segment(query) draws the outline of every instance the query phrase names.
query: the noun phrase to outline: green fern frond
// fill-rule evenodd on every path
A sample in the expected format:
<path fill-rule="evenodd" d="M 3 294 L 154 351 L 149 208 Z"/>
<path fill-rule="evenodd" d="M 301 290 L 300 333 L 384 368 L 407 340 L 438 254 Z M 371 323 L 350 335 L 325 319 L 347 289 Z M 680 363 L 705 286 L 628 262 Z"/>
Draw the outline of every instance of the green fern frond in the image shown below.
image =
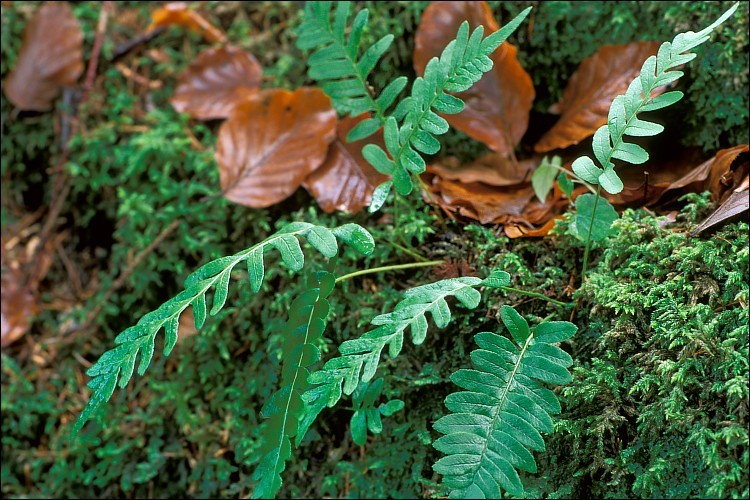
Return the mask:
<path fill-rule="evenodd" d="M 388 34 L 365 51 L 358 61 L 360 39 L 367 22 L 368 12 L 365 8 L 355 16 L 348 40 L 345 36 L 350 10 L 349 2 L 338 2 L 332 23 L 330 17 L 331 2 L 309 2 L 306 7 L 305 19 L 298 31 L 298 47 L 304 49 L 318 49 L 308 58 L 309 76 L 322 82 L 322 88 L 330 97 L 335 108 L 340 112 L 355 115 L 366 112 L 373 112 L 375 117 L 364 120 L 351 130 L 348 137 L 349 142 L 366 138 L 383 126 L 387 153 L 377 145 L 369 144 L 362 149 L 364 158 L 383 174 L 390 175 L 393 179 L 381 185 L 373 195 L 370 211 L 376 211 L 386 199 L 393 185 L 401 195 L 409 194 L 414 186 L 410 176 L 425 172 L 426 165 L 422 154 L 436 154 L 441 147 L 435 135 L 445 134 L 449 128 L 447 121 L 436 113 L 455 114 L 463 110 L 464 102 L 450 93 L 466 91 L 494 66 L 489 56 L 523 21 L 531 9 L 527 8 L 502 28 L 483 39 L 484 28 L 480 26 L 470 33 L 468 22 L 462 24 L 455 39 L 447 45 L 439 58 L 435 57 L 426 66 L 424 75 L 413 82 L 410 96 L 398 102 L 392 112 L 388 112 L 407 83 L 406 77 L 398 77 L 387 85 L 378 98 L 374 98 L 367 82 L 367 77 L 392 42 L 393 37 Z"/>
<path fill-rule="evenodd" d="M 409 327 L 414 345 L 419 345 L 425 340 L 428 326 L 426 313 L 430 313 L 437 328 L 443 328 L 451 321 L 451 313 L 446 298 L 452 296 L 469 309 L 477 308 L 482 295 L 476 290 L 476 286 L 501 287 L 510 283 L 510 275 L 499 270 L 485 280 L 474 277 L 467 277 L 448 279 L 410 289 L 404 293 L 404 297 L 395 307 L 393 312 L 377 316 L 371 323 L 377 327 L 356 339 L 346 341 L 338 348 L 341 355 L 326 362 L 322 369 L 311 374 L 309 380 L 312 387 L 302 395 L 307 407 L 297 438 L 298 443 L 318 415 L 326 406 L 331 407 L 342 397 L 342 392 L 349 396 L 356 389 L 360 380 L 367 382 L 371 380 L 377 369 L 382 351 L 387 344 L 390 357 L 396 357 L 402 349 L 405 331 Z"/>
<path fill-rule="evenodd" d="M 297 435 L 298 423 L 304 412 L 304 405 L 301 395 L 308 387 L 308 367 L 320 360 L 320 353 L 315 344 L 321 338 L 329 311 L 328 297 L 334 288 L 335 280 L 333 275 L 323 270 L 310 276 L 307 289 L 293 301 L 290 310 L 290 316 L 283 333 L 284 341 L 282 357 L 283 361 L 282 369 L 281 386 L 264 405 L 261 411 L 261 416 L 269 419 L 266 431 L 267 448 L 253 476 L 254 480 L 258 481 L 251 498 L 272 498 L 282 485 L 281 475 L 291 454 L 291 439 Z"/>
<path fill-rule="evenodd" d="M 536 461 L 529 450 L 542 451 L 545 444 L 539 432 L 550 433 L 553 429 L 550 414 L 560 413 L 560 405 L 554 393 L 540 383 L 563 384 L 572 380 L 567 368 L 572 362 L 571 356 L 553 344 L 570 338 L 578 330 L 571 322 L 543 322 L 531 331 L 527 322 L 511 306 L 502 306 L 501 319 L 511 334 L 514 343 L 502 335 L 486 332 L 475 334 L 475 340 L 480 348 L 470 353 L 474 369 L 460 369 L 451 376 L 451 380 L 466 391 L 452 393 L 445 399 L 445 405 L 452 413 L 441 418 L 434 425 L 434 429 L 445 435 L 432 443 L 436 449 L 447 454 L 432 466 L 436 473 L 443 474 L 443 483 L 451 489 L 451 498 L 501 498 L 501 488 L 516 496 L 524 495 L 517 469 L 536 473 Z"/>
<path fill-rule="evenodd" d="M 639 119 L 638 113 L 661 109 L 673 104 L 682 98 L 682 92 L 672 91 L 654 97 L 650 96 L 656 88 L 673 82 L 683 76 L 683 72 L 673 68 L 687 63 L 697 56 L 689 51 L 708 40 L 712 31 L 734 13 L 739 4 L 735 4 L 710 26 L 697 33 L 691 32 L 677 34 L 672 42 L 666 42 L 661 45 L 656 56 L 651 56 L 644 62 L 639 77 L 634 78 L 624 95 L 617 96 L 610 106 L 607 124 L 599 128 L 594 135 L 592 145 L 595 158 L 599 162 L 599 166 L 588 156 L 580 157 L 573 162 L 572 167 L 577 176 L 588 182 L 600 186 L 609 193 L 616 194 L 623 190 L 623 183 L 615 171 L 612 159 L 616 159 L 633 164 L 642 164 L 649 159 L 648 153 L 641 147 L 636 144 L 625 142 L 624 136 L 636 137 L 657 135 L 665 129 L 662 125 Z"/>
<path fill-rule="evenodd" d="M 157 333 L 164 327 L 166 336 L 163 354 L 168 356 L 177 341 L 179 316 L 188 306 L 192 306 L 196 329 L 201 329 L 206 318 L 206 294 L 211 288 L 215 289 L 210 315 L 215 315 L 223 306 L 226 300 L 231 273 L 235 266 L 242 262 L 246 263 L 252 291 L 259 292 L 264 278 L 264 254 L 267 249 L 274 248 L 279 251 L 283 262 L 293 271 L 298 272 L 304 265 L 304 257 L 297 236 L 303 237 L 325 257 L 336 256 L 338 249 L 337 238 L 361 253 L 368 254 L 374 249 L 374 242 L 369 232 L 355 224 L 347 224 L 331 230 L 303 222 L 296 222 L 288 225 L 262 242 L 234 255 L 217 259 L 202 266 L 186 278 L 183 291 L 140 319 L 137 324 L 125 330 L 115 338 L 116 347 L 104 353 L 86 373 L 92 378 L 88 385 L 92 393 L 89 401 L 73 427 L 73 434 L 77 433 L 97 408 L 108 401 L 118 384 L 123 389 L 132 377 L 136 360 L 140 353 L 138 374 L 143 375 L 151 362 Z"/>

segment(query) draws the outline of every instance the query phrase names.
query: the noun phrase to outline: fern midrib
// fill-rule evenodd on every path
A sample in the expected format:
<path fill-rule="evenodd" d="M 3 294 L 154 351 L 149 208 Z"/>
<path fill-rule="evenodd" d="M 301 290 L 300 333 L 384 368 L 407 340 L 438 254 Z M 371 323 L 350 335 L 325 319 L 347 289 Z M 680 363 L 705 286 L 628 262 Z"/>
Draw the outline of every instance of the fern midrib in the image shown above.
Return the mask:
<path fill-rule="evenodd" d="M 490 423 L 487 436 L 484 443 L 477 469 L 474 474 L 471 484 L 475 484 L 476 476 L 485 457 L 492 432 L 506 400 L 518 369 L 520 368 L 523 357 L 527 349 L 529 344 L 533 338 L 533 334 L 530 333 L 519 353 L 518 358 L 516 362 L 503 392 L 496 407 L 496 410 Z"/>
<path fill-rule="evenodd" d="M 322 23 L 330 35 L 334 43 L 344 55 L 346 60 L 354 70 L 354 72 L 359 83 L 364 90 L 367 98 L 370 102 L 381 124 L 384 125 L 386 120 L 385 116 L 376 101 L 371 94 L 365 78 L 361 74 L 354 60 L 350 56 L 345 46 L 340 43 L 333 33 L 333 28 L 326 23 Z"/>
<path fill-rule="evenodd" d="M 153 340 L 165 323 L 178 316 L 198 297 L 205 294 L 220 278 L 228 269 L 232 269 L 240 262 L 247 259 L 248 255 L 260 247 L 264 247 L 271 242 L 281 238 L 286 235 L 298 235 L 306 231 L 307 227 L 299 230 L 287 233 L 275 234 L 263 241 L 238 254 L 236 259 L 211 278 L 207 278 L 207 284 L 201 291 L 185 301 L 183 305 L 173 313 L 157 323 L 153 333 L 141 336 L 128 344 L 134 345 L 136 349 L 130 349 L 129 353 L 136 352 L 148 340 Z M 120 363 L 120 368 L 122 367 L 122 363 Z"/>

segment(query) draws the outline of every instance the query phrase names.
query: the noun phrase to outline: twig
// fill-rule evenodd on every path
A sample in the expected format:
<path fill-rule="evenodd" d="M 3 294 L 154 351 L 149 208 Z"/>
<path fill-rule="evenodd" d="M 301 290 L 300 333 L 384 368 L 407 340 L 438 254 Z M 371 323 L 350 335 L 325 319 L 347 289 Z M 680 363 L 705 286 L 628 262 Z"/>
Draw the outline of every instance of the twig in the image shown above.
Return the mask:
<path fill-rule="evenodd" d="M 90 326 L 94 319 L 101 311 L 104 306 L 109 300 L 113 293 L 119 289 L 143 260 L 149 254 L 172 232 L 177 228 L 180 222 L 179 220 L 174 220 L 171 224 L 164 229 L 150 244 L 139 253 L 117 279 L 110 287 L 94 309 L 90 311 L 82 325 L 75 329 L 84 329 Z"/>
<path fill-rule="evenodd" d="M 107 28 L 109 11 L 113 9 L 112 1 L 105 1 L 100 10 L 97 27 L 96 35 L 92 49 L 91 55 L 87 69 L 86 78 L 83 87 L 83 95 L 80 102 L 81 104 L 86 102 L 93 87 L 104 36 Z"/>
<path fill-rule="evenodd" d="M 113 53 L 112 62 L 120 58 L 138 46 L 148 42 L 165 31 L 166 31 L 167 27 L 160 27 L 151 31 L 138 35 L 131 39 L 119 45 L 114 49 Z"/>

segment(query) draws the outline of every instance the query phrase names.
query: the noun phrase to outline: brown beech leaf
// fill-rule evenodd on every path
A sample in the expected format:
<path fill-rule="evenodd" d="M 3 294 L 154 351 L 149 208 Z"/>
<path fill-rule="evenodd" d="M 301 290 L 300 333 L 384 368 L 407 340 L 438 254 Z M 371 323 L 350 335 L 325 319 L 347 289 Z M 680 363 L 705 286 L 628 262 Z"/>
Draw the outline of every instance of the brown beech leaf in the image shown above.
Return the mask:
<path fill-rule="evenodd" d="M 597 129 L 606 123 L 610 105 L 616 96 L 625 93 L 630 82 L 639 74 L 643 63 L 649 56 L 657 54 L 659 42 L 635 42 L 630 44 L 603 46 L 592 56 L 585 59 L 571 77 L 565 90 L 561 101 L 550 108 L 550 113 L 561 113 L 560 117 L 556 124 L 541 137 L 535 146 L 535 151 L 541 153 L 573 145 L 594 134 Z M 658 95 L 664 92 L 665 87 L 659 87 L 651 95 Z"/>
<path fill-rule="evenodd" d="M 563 218 L 560 216 L 549 220 L 544 225 L 537 229 L 530 229 L 524 225 L 512 224 L 506 224 L 504 227 L 505 234 L 510 238 L 533 237 L 542 237 L 547 235 L 554 226 L 557 220 Z"/>
<path fill-rule="evenodd" d="M 493 150 L 503 155 L 510 155 L 526 131 L 530 112 L 535 93 L 531 78 L 522 67 L 516 57 L 517 48 L 505 41 L 492 55 L 493 69 L 487 73 L 468 91 L 456 95 L 467 104 L 462 112 L 454 115 L 442 115 L 451 125 L 475 139 L 485 143 Z M 485 1 L 456 2 L 440 1 L 431 3 L 424 12 L 416 35 L 414 57 L 414 67 L 418 75 L 422 76 L 427 63 L 433 56 L 439 56 L 446 45 L 454 39 L 462 22 L 468 19 L 471 29 L 483 24 L 485 37 L 499 29 L 498 25 Z"/>
<path fill-rule="evenodd" d="M 149 32 L 161 27 L 167 26 L 178 25 L 202 36 L 208 41 L 213 43 L 217 42 L 224 43 L 228 41 L 223 32 L 214 26 L 194 10 L 189 8 L 187 4 L 183 2 L 171 2 L 159 8 L 152 12 L 152 22 L 148 29 Z"/>
<path fill-rule="evenodd" d="M 317 201 L 323 210 L 330 213 L 336 210 L 351 213 L 356 213 L 369 203 L 373 192 L 378 185 L 387 180 L 388 176 L 379 173 L 362 157 L 361 150 L 366 143 L 374 143 L 386 150 L 381 130 L 369 139 L 348 143 L 346 138 L 350 130 L 358 123 L 367 117 L 365 114 L 355 118 L 345 117 L 337 126 L 337 137 L 331 145 L 323 165 L 308 176 L 303 185 Z"/>
<path fill-rule="evenodd" d="M 223 194 L 231 201 L 254 208 L 268 207 L 285 199 L 295 191 L 310 173 L 322 165 L 330 144 L 336 136 L 337 115 L 328 98 L 320 89 L 302 87 L 293 92 L 281 89 L 271 89 L 258 92 L 247 101 L 237 105 L 231 115 L 221 126 L 218 135 L 216 155 Z"/>
<path fill-rule="evenodd" d="M 457 180 L 464 183 L 480 182 L 493 186 L 511 186 L 521 183 L 530 179 L 531 173 L 540 162 L 540 158 L 531 158 L 514 163 L 510 158 L 494 152 L 491 152 L 467 164 L 461 165 L 458 159 L 451 157 L 443 158 L 439 163 L 428 166 L 428 171 L 435 173 L 448 180 Z"/>
<path fill-rule="evenodd" d="M 47 2 L 33 16 L 24 30 L 20 51 L 15 66 L 3 84 L 5 94 L 14 105 L 22 110 L 46 111 L 52 108 L 53 102 L 63 87 L 74 87 L 83 70 L 83 58 L 82 51 L 83 35 L 78 22 L 74 16 L 67 2 Z"/>
<path fill-rule="evenodd" d="M 750 147 L 746 144 L 718 151 L 713 158 L 696 165 L 696 151 L 687 151 L 665 165 L 638 165 L 620 169 L 619 173 L 624 183 L 624 189 L 620 194 L 607 196 L 612 204 L 622 204 L 653 205 L 669 193 L 679 195 L 689 192 L 711 191 L 713 201 L 723 202 L 735 188 L 739 185 L 750 170 Z"/>
<path fill-rule="evenodd" d="M 529 203 L 535 195 L 530 183 L 521 186 L 505 187 L 496 187 L 477 182 L 471 183 L 463 183 L 434 177 L 432 191 L 438 195 L 436 201 L 446 211 L 476 220 L 483 224 L 494 223 L 505 223 L 513 216 L 521 216 Z"/>
<path fill-rule="evenodd" d="M 750 208 L 750 192 L 748 192 L 748 176 L 741 187 L 731 193 L 729 197 L 705 220 L 690 232 L 695 235 L 720 224 L 728 222 L 733 220 L 742 214 L 747 214 Z M 747 215 L 743 216 L 747 220 Z"/>
<path fill-rule="evenodd" d="M 5 347 L 22 337 L 28 330 L 31 324 L 31 317 L 37 314 L 40 308 L 37 297 L 25 286 L 24 278 L 22 272 L 4 270 L 2 274 L 2 298 L 0 302 L 0 346 Z"/>
<path fill-rule="evenodd" d="M 260 87 L 263 71 L 261 66 L 253 55 L 235 47 L 227 46 L 219 48 L 210 48 L 200 53 L 178 77 L 174 95 L 170 102 L 177 111 L 187 113 L 196 119 L 205 120 L 227 118 L 235 106 L 257 92 Z"/>

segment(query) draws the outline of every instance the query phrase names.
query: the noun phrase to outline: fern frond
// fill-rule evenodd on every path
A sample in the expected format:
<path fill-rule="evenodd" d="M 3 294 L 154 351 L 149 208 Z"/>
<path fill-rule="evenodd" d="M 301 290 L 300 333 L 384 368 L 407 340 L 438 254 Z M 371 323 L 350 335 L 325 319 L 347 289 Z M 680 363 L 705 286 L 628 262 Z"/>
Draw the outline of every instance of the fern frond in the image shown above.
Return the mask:
<path fill-rule="evenodd" d="M 326 362 L 322 369 L 311 374 L 309 380 L 312 387 L 302 395 L 307 407 L 297 438 L 299 442 L 318 415 L 326 406 L 333 407 L 343 394 L 350 395 L 356 389 L 360 380 L 367 382 L 371 380 L 377 369 L 382 351 L 387 344 L 390 357 L 396 357 L 402 350 L 405 329 L 410 328 L 413 343 L 418 346 L 425 340 L 428 327 L 426 313 L 430 313 L 437 328 L 443 328 L 451 321 L 451 313 L 446 298 L 452 296 L 469 309 L 476 308 L 482 296 L 475 288 L 481 285 L 491 287 L 501 287 L 510 284 L 510 275 L 499 270 L 485 280 L 474 277 L 467 277 L 448 279 L 410 289 L 404 293 L 404 298 L 397 304 L 392 312 L 375 317 L 371 323 L 378 326 L 356 339 L 346 341 L 338 348 L 341 355 Z"/>
<path fill-rule="evenodd" d="M 281 474 L 291 453 L 291 438 L 297 435 L 298 423 L 304 412 L 304 405 L 301 395 L 308 387 L 308 367 L 320 359 L 320 353 L 315 344 L 321 338 L 329 311 L 328 297 L 334 288 L 335 280 L 334 275 L 321 270 L 310 277 L 307 289 L 294 300 L 290 308 L 290 316 L 283 333 L 284 338 L 281 386 L 270 398 L 261 410 L 261 416 L 269 419 L 265 435 L 267 448 L 253 476 L 254 480 L 258 481 L 251 498 L 272 498 L 282 485 Z"/>
<path fill-rule="evenodd" d="M 367 79 L 379 60 L 388 49 L 393 41 L 393 35 L 386 35 L 364 51 L 360 56 L 361 37 L 367 25 L 369 13 L 366 9 L 359 11 L 352 22 L 348 39 L 345 34 L 351 12 L 351 2 L 337 2 L 331 22 L 331 2 L 307 2 L 305 9 L 303 21 L 298 30 L 297 47 L 301 49 L 316 49 L 308 58 L 309 76 L 319 81 L 323 90 L 330 98 L 335 109 L 342 113 L 349 113 L 352 117 L 368 112 L 374 113 L 374 117 L 363 121 L 351 131 L 349 140 L 356 140 L 364 138 L 376 132 L 385 122 L 386 113 L 408 82 L 405 77 L 398 77 L 388 85 L 377 99 L 373 96 L 367 83 Z"/>
<path fill-rule="evenodd" d="M 441 147 L 435 135 L 444 134 L 449 128 L 447 121 L 436 113 L 455 114 L 463 110 L 464 102 L 447 92 L 461 92 L 468 89 L 493 67 L 490 55 L 523 21 L 531 9 L 527 8 L 502 28 L 483 39 L 484 28 L 480 26 L 470 33 L 468 21 L 462 24 L 455 39 L 446 46 L 440 57 L 435 57 L 427 63 L 424 75 L 413 82 L 410 96 L 398 102 L 392 112 L 388 112 L 407 83 L 406 77 L 399 77 L 388 84 L 378 97 L 374 98 L 367 83 L 367 77 L 393 41 L 393 35 L 386 35 L 363 53 L 358 60 L 361 35 L 367 23 L 368 12 L 365 8 L 355 16 L 348 39 L 344 37 L 350 12 L 350 2 L 338 2 L 331 22 L 331 2 L 308 2 L 305 12 L 305 19 L 298 31 L 297 46 L 302 49 L 318 49 L 308 58 L 309 76 L 322 82 L 322 89 L 330 96 L 335 109 L 353 116 L 370 111 L 376 116 L 364 120 L 351 130 L 348 137 L 349 142 L 366 138 L 383 126 L 387 153 L 377 145 L 369 144 L 362 149 L 364 158 L 383 174 L 392 176 L 392 180 L 381 185 L 373 196 L 370 212 L 377 210 L 387 197 L 393 185 L 401 195 L 409 194 L 413 187 L 411 174 L 417 175 L 425 171 L 426 165 L 422 154 L 436 154 Z"/>
<path fill-rule="evenodd" d="M 443 476 L 443 483 L 451 489 L 451 498 L 501 498 L 501 488 L 516 496 L 524 495 L 517 469 L 536 473 L 536 461 L 529 450 L 542 451 L 545 444 L 539 432 L 553 432 L 551 414 L 560 413 L 560 405 L 555 394 L 540 383 L 562 384 L 572 380 L 567 368 L 572 362 L 571 356 L 553 344 L 570 338 L 578 329 L 570 322 L 544 322 L 530 330 L 528 323 L 511 306 L 502 306 L 501 319 L 511 334 L 514 343 L 502 335 L 486 332 L 475 334 L 475 340 L 480 348 L 470 353 L 474 369 L 460 369 L 451 376 L 451 380 L 466 391 L 449 394 L 444 403 L 452 413 L 441 418 L 434 425 L 434 429 L 445 435 L 433 443 L 434 447 L 447 455 L 434 464 L 433 469 Z"/>
<path fill-rule="evenodd" d="M 639 76 L 632 80 L 625 94 L 617 96 L 610 106 L 607 124 L 599 128 L 594 135 L 592 145 L 598 165 L 588 156 L 580 157 L 573 162 L 572 167 L 575 173 L 584 180 L 595 185 L 600 185 L 607 193 L 616 194 L 621 192 L 624 186 L 614 169 L 613 158 L 632 164 L 641 164 L 649 159 L 648 153 L 641 147 L 636 144 L 625 142 L 624 136 L 636 137 L 657 135 L 664 129 L 662 125 L 637 118 L 639 113 L 664 108 L 680 100 L 683 95 L 680 91 L 671 91 L 652 98 L 652 94 L 656 88 L 673 82 L 683 76 L 683 72 L 673 69 L 692 60 L 697 55 L 688 51 L 708 40 L 711 32 L 733 14 L 739 4 L 735 4 L 710 26 L 697 33 L 691 32 L 677 34 L 672 42 L 666 42 L 661 45 L 656 56 L 651 56 L 644 62 Z"/>
<path fill-rule="evenodd" d="M 337 238 L 363 254 L 368 254 L 375 248 L 372 236 L 363 228 L 355 224 L 347 224 L 331 230 L 303 222 L 293 222 L 265 240 L 232 256 L 219 258 L 202 266 L 186 278 L 183 291 L 140 319 L 137 324 L 125 330 L 115 338 L 116 347 L 105 352 L 86 373 L 92 378 L 88 385 L 92 392 L 89 402 L 74 425 L 73 433 L 77 433 L 97 408 L 108 401 L 118 384 L 123 389 L 132 377 L 136 360 L 140 353 L 138 374 L 142 376 L 150 363 L 153 355 L 156 335 L 164 327 L 166 336 L 163 354 L 168 356 L 177 341 L 179 316 L 188 306 L 192 306 L 196 329 L 201 329 L 206 318 L 206 294 L 211 288 L 215 288 L 210 314 L 215 315 L 224 305 L 228 292 L 228 286 L 232 270 L 241 262 L 246 262 L 252 291 L 259 292 L 264 278 L 264 252 L 272 247 L 279 251 L 283 262 L 295 273 L 304 266 L 304 257 L 297 236 L 305 238 L 311 246 L 327 257 L 336 256 L 338 249 Z"/>

